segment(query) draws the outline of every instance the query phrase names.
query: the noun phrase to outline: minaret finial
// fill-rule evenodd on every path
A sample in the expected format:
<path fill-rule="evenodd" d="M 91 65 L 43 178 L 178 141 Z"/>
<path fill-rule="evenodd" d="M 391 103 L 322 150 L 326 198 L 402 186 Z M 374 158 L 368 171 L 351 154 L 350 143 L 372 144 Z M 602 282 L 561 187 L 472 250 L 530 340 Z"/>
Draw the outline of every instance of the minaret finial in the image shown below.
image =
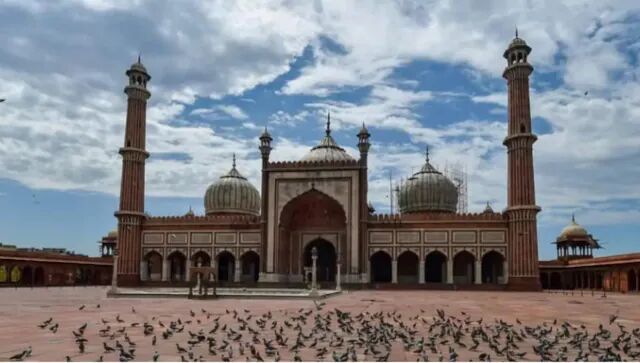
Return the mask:
<path fill-rule="evenodd" d="M 331 131 L 330 126 L 330 112 L 329 110 L 327 114 L 326 131 L 326 135 L 329 135 Z"/>
<path fill-rule="evenodd" d="M 236 166 L 236 155 L 237 154 L 233 153 L 232 166 L 235 170 Z"/>
<path fill-rule="evenodd" d="M 426 150 L 425 154 L 426 158 L 426 162 L 429 163 L 429 147 L 430 146 L 426 145 Z"/>
<path fill-rule="evenodd" d="M 141 52 L 139 52 L 138 56 L 137 63 L 141 63 Z"/>
<path fill-rule="evenodd" d="M 518 29 L 516 25 L 515 30 L 515 37 L 518 38 Z"/>
<path fill-rule="evenodd" d="M 572 223 L 576 224 L 575 223 L 575 213 L 572 213 Z"/>

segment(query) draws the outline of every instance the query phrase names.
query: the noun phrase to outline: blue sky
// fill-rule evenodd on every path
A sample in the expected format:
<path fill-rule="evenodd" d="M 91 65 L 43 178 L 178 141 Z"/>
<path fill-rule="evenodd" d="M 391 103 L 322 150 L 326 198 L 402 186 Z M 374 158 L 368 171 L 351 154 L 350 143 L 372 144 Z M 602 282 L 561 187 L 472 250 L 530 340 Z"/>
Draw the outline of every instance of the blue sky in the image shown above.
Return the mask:
<path fill-rule="evenodd" d="M 388 172 L 398 181 L 422 165 L 424 145 L 430 144 L 432 162 L 441 169 L 454 164 L 464 165 L 469 177 L 469 211 L 481 211 L 488 200 L 496 210 L 504 209 L 506 197 L 506 152 L 502 144 L 506 131 L 506 85 L 501 76 L 505 63 L 501 53 L 513 37 L 515 26 L 533 49 L 530 60 L 535 69 L 531 80 L 533 127 L 540 138 L 534 147 L 537 199 L 543 210 L 539 217 L 540 258 L 552 258 L 555 252 L 551 243 L 572 215 L 606 246 L 601 255 L 640 250 L 640 92 L 638 54 L 640 47 L 640 7 L 634 2 L 421 1 L 383 2 L 318 1 L 300 2 L 193 2 L 72 0 L 62 4 L 45 1 L 5 1 L 0 7 L 0 30 L 5 39 L 0 50 L 0 97 L 8 100 L 0 105 L 0 242 L 28 246 L 59 246 L 94 256 L 99 238 L 114 228 L 121 164 L 117 150 L 122 144 L 126 105 L 124 72 L 139 54 L 152 77 L 148 118 L 147 211 L 153 215 L 181 215 L 191 207 L 202 214 L 205 188 L 230 168 L 231 153 L 238 153 L 238 169 L 259 187 L 260 166 L 256 138 L 266 125 L 274 137 L 273 160 L 296 160 L 321 138 L 326 111 L 330 109 L 335 139 L 355 157 L 358 127 L 365 121 L 372 135 L 369 197 L 379 212 L 388 212 Z"/>

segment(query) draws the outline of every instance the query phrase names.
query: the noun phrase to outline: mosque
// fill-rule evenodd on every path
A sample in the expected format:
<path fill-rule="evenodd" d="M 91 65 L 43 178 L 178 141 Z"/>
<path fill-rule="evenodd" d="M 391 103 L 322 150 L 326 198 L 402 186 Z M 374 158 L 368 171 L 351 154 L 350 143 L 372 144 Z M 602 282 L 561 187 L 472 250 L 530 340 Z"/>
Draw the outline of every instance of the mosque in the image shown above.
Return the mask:
<path fill-rule="evenodd" d="M 356 135 L 359 155 L 351 155 L 332 138 L 329 118 L 320 142 L 298 161 L 271 162 L 272 137 L 265 128 L 257 143 L 262 162 L 262 177 L 259 189 L 247 180 L 234 160 L 230 170 L 211 185 L 204 195 L 205 215 L 195 215 L 192 211 L 182 216 L 151 216 L 145 213 L 144 203 L 146 148 L 146 106 L 151 94 L 147 86 L 151 78 L 139 59 L 126 73 L 129 82 L 125 89 L 128 99 L 124 146 L 119 150 L 123 161 L 119 210 L 115 214 L 118 221 L 117 281 L 120 286 L 159 285 L 184 285 L 193 266 L 215 267 L 217 281 L 240 285 L 270 284 L 288 286 L 303 283 L 310 272 L 312 253 L 317 257 L 317 278 L 321 283 L 331 285 L 338 277 L 344 285 L 371 287 L 399 284 L 441 288 L 466 286 L 477 289 L 540 290 L 536 215 L 540 210 L 535 201 L 533 147 L 537 137 L 532 133 L 529 94 L 529 77 L 533 70 L 527 59 L 531 49 L 517 34 L 503 54 L 507 64 L 503 73 L 508 89 L 508 130 L 503 142 L 508 155 L 507 206 L 498 213 L 489 208 L 480 213 L 461 213 L 457 211 L 458 191 L 455 184 L 431 164 L 427 154 L 421 169 L 407 179 L 398 192 L 399 213 L 390 215 L 376 214 L 368 202 L 368 154 L 374 140 L 364 124 Z"/>

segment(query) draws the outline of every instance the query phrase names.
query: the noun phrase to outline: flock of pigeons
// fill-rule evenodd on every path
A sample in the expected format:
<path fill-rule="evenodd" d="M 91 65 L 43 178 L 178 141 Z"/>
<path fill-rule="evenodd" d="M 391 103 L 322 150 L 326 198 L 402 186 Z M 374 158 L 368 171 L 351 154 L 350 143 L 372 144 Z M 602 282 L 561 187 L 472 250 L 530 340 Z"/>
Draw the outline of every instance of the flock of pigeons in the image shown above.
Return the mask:
<path fill-rule="evenodd" d="M 302 308 L 294 312 L 285 310 L 255 314 L 248 310 L 232 310 L 218 315 L 203 309 L 172 321 L 163 321 L 157 316 L 127 322 L 118 315 L 92 323 L 85 323 L 71 332 L 76 345 L 78 359 L 86 361 L 127 361 L 138 360 L 225 361 L 385 361 L 389 360 L 438 361 L 472 360 L 477 361 L 513 361 L 528 360 L 551 361 L 609 361 L 638 360 L 640 356 L 640 328 L 631 329 L 616 321 L 618 316 L 613 315 L 596 329 L 591 331 L 586 327 L 556 320 L 529 327 L 518 320 L 513 324 L 500 320 L 488 321 L 473 318 L 464 312 L 455 317 L 439 309 L 434 317 L 421 310 L 417 315 L 408 315 L 398 311 L 364 311 L 356 313 L 327 308 L 325 303 L 315 303 L 315 308 Z M 61 327 L 52 317 L 37 326 L 48 334 L 56 334 Z M 32 356 L 32 346 L 11 357 L 12 362 L 25 360 Z M 89 329 L 95 329 L 102 341 L 90 343 L 84 333 Z M 158 350 L 166 351 L 175 346 L 175 353 L 161 355 Z M 89 356 L 85 349 L 91 344 L 93 353 L 100 352 L 95 356 Z M 137 348 L 144 345 L 145 354 L 137 354 Z M 143 317 L 132 308 L 135 317 Z M 65 360 L 72 361 L 68 354 Z"/>

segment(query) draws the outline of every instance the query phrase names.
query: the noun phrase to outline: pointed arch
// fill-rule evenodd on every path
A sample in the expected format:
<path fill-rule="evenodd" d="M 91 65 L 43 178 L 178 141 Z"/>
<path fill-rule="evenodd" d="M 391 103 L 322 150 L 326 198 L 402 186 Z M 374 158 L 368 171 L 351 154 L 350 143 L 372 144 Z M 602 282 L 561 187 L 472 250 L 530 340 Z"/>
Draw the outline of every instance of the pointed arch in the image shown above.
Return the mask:
<path fill-rule="evenodd" d="M 440 251 L 435 250 L 426 255 L 425 262 L 425 282 L 440 283 L 445 283 L 447 270 L 446 269 L 447 260 L 447 256 Z"/>
<path fill-rule="evenodd" d="M 371 282 L 375 283 L 378 282 L 386 283 L 392 281 L 392 258 L 387 252 L 383 250 L 379 250 L 370 256 L 370 270 Z"/>
<path fill-rule="evenodd" d="M 419 280 L 419 270 L 420 260 L 417 254 L 412 251 L 408 250 L 401 253 L 398 257 L 398 283 L 416 284 Z"/>
<path fill-rule="evenodd" d="M 472 284 L 475 279 L 475 263 L 477 263 L 472 253 L 466 250 L 462 250 L 456 254 L 453 260 L 453 277 L 454 283 L 459 284 Z"/>

